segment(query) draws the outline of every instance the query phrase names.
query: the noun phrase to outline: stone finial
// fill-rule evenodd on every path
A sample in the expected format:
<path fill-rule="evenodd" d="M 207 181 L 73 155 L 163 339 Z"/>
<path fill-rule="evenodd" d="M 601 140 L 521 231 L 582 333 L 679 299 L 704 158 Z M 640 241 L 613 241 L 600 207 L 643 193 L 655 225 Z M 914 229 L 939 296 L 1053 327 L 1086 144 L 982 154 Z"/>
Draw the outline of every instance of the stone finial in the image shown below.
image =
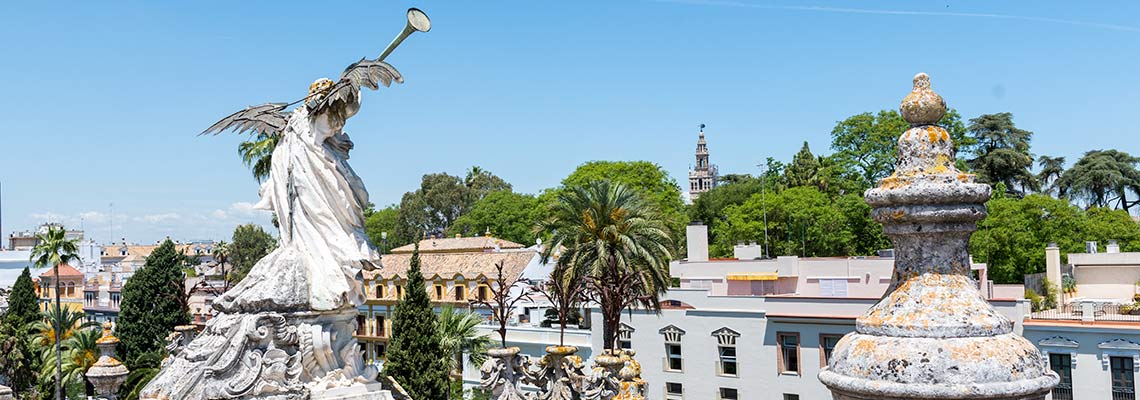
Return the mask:
<path fill-rule="evenodd" d="M 103 398 L 114 399 L 121 385 L 125 381 L 129 371 L 120 361 L 115 358 L 115 348 L 120 340 L 112 334 L 113 323 L 109 321 L 102 324 L 103 336 L 96 341 L 96 345 L 101 354 L 99 358 L 93 366 L 88 369 L 85 375 L 95 389 L 97 394 Z"/>
<path fill-rule="evenodd" d="M 926 73 L 918 73 L 913 79 L 913 91 L 905 97 L 900 106 L 901 115 L 913 126 L 930 125 L 937 123 L 946 113 L 946 105 L 942 97 L 931 89 L 930 78 Z"/>
<path fill-rule="evenodd" d="M 892 239 L 896 254 L 892 281 L 884 298 L 856 320 L 856 331 L 844 337 L 837 345 L 827 366 L 818 377 L 832 392 L 835 400 L 887 400 L 948 399 L 1041 400 L 1058 381 L 1057 375 L 1048 369 L 1045 359 L 1032 343 L 1013 332 L 1014 323 L 998 312 L 983 298 L 970 274 L 969 241 L 978 221 L 986 217 L 985 201 L 990 197 L 990 186 L 974 182 L 974 175 L 960 173 L 953 165 L 954 152 L 946 130 L 933 124 L 946 112 L 943 100 L 929 89 L 929 79 L 924 73 L 915 77 L 915 88 L 902 103 L 903 114 L 913 126 L 900 136 L 896 171 L 864 196 L 873 209 L 872 217 L 884 226 L 884 233 Z"/>

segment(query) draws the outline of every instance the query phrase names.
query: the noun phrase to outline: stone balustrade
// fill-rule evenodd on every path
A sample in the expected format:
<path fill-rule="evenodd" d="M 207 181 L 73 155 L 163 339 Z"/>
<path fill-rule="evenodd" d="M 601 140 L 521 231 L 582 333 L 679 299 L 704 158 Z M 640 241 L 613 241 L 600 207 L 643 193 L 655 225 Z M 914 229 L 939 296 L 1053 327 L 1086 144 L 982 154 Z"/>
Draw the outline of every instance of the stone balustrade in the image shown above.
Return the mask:
<path fill-rule="evenodd" d="M 641 378 L 641 368 L 632 351 L 619 351 L 615 353 L 604 353 L 595 357 L 593 368 L 586 370 L 582 358 L 576 355 L 577 346 L 549 346 L 546 355 L 536 361 L 525 355 L 519 355 L 519 348 L 515 347 L 491 349 L 488 353 L 489 358 L 481 367 L 481 386 L 492 393 L 493 400 L 645 400 L 646 384 Z M 521 389 L 525 383 L 539 388 L 538 392 L 527 392 Z"/>

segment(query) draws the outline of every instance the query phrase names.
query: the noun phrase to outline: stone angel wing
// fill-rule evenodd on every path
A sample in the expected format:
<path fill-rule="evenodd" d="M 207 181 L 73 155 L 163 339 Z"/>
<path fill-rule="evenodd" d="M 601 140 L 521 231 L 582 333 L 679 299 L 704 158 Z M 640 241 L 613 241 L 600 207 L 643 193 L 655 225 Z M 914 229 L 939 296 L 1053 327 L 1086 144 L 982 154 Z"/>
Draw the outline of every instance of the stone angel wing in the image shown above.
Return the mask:
<path fill-rule="evenodd" d="M 348 66 L 344 71 L 338 81 L 322 96 L 309 98 L 307 102 L 309 109 L 317 113 L 331 108 L 339 103 L 344 104 L 356 101 L 361 87 L 367 87 L 373 90 L 378 90 L 380 86 L 389 87 L 392 82 L 403 83 L 402 75 L 392 66 L 385 62 L 377 60 L 369 60 L 365 58 Z"/>
<path fill-rule="evenodd" d="M 261 135 L 272 136 L 280 135 L 286 126 L 289 114 L 283 111 L 288 107 L 288 103 L 267 103 L 262 105 L 252 106 L 227 116 L 204 131 L 200 135 L 212 134 L 216 135 L 229 130 L 241 133 L 249 132 Z"/>

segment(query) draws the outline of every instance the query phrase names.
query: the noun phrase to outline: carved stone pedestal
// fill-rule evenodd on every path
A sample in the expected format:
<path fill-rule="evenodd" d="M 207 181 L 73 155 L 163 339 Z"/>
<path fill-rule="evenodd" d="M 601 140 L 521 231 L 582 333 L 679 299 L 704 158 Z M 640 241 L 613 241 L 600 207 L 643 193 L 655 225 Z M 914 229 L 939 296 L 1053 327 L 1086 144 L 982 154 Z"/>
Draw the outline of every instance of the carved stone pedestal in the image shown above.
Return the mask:
<path fill-rule="evenodd" d="M 391 394 L 380 389 L 375 368 L 363 365 L 357 342 L 350 333 L 355 331 L 356 309 L 345 308 L 335 312 L 321 312 L 222 314 L 211 320 L 199 336 L 188 342 L 184 331 L 174 335 L 170 357 L 164 360 L 161 372 L 142 391 L 141 398 L 166 400 L 231 399 L 271 399 L 275 400 L 336 399 L 392 400 Z"/>

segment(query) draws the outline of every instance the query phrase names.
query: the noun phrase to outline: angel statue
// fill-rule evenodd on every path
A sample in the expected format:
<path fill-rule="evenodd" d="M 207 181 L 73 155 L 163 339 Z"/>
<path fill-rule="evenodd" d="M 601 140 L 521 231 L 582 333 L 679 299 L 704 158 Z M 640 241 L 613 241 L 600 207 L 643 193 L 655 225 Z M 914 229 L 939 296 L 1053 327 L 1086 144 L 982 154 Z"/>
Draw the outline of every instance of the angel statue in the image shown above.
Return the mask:
<path fill-rule="evenodd" d="M 387 87 L 393 82 L 402 83 L 402 77 L 396 69 L 382 60 L 411 32 L 430 29 L 426 17 L 418 10 L 409 10 L 409 25 L 376 60 L 363 59 L 348 66 L 337 81 L 321 78 L 312 83 L 305 98 L 293 103 L 270 103 L 249 107 L 228 116 L 207 129 L 202 134 L 230 131 L 279 136 L 279 140 L 271 158 L 270 176 L 260 188 L 261 199 L 256 208 L 274 212 L 279 222 L 280 239 L 278 248 L 255 264 L 245 278 L 215 302 L 213 307 L 223 312 L 296 311 L 302 310 L 327 311 L 363 302 L 361 271 L 378 267 L 380 255 L 368 241 L 365 233 L 363 212 L 369 201 L 363 182 L 347 162 L 353 143 L 343 129 L 346 121 L 359 111 L 362 86 L 376 91 L 380 85 Z M 296 103 L 304 103 L 289 112 L 285 110 Z"/>
<path fill-rule="evenodd" d="M 245 108 L 210 126 L 203 134 L 231 131 L 277 137 L 277 144 L 272 154 L 269 178 L 261 185 L 258 207 L 276 213 L 281 236 L 277 248 L 254 265 L 246 277 L 212 304 L 220 313 L 206 323 L 201 332 L 172 352 L 153 379 L 138 393 L 141 400 L 293 399 L 327 398 L 383 400 L 393 398 L 376 380 L 376 366 L 364 364 L 359 345 L 351 333 L 356 329 L 356 306 L 363 302 L 361 270 L 379 267 L 380 255 L 366 240 L 363 212 L 369 201 L 363 183 L 347 162 L 354 144 L 343 131 L 346 121 L 359 111 L 362 88 L 376 89 L 403 81 L 400 73 L 382 59 L 411 32 L 431 29 L 425 14 L 410 8 L 404 30 L 377 59 L 363 59 L 348 66 L 337 81 L 321 78 L 310 85 L 307 97 L 292 103 L 271 103 Z"/>

